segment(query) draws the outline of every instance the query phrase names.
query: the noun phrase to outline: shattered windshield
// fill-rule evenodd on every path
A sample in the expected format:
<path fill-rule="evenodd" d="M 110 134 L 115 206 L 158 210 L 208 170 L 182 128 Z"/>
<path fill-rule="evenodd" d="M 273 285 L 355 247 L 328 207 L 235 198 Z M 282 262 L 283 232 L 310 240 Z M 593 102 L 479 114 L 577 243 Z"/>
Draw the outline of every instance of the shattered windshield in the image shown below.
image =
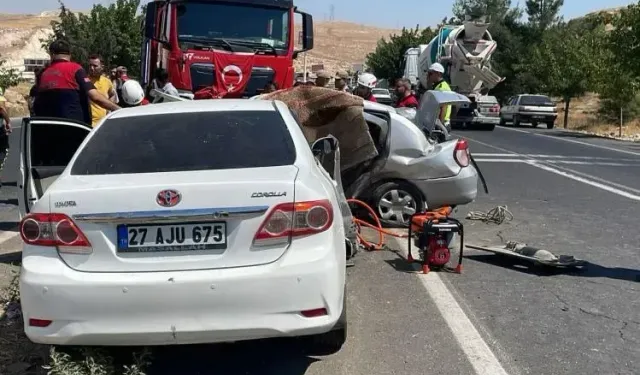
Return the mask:
<path fill-rule="evenodd" d="M 289 43 L 289 10 L 284 8 L 261 7 L 226 3 L 183 3 L 178 5 L 177 12 L 177 22 L 178 38 L 182 46 L 186 42 L 197 40 L 201 44 L 209 40 L 213 42 L 222 40 L 226 43 L 241 43 L 248 46 L 254 44 L 258 47 L 264 46 L 275 49 L 286 50 Z"/>

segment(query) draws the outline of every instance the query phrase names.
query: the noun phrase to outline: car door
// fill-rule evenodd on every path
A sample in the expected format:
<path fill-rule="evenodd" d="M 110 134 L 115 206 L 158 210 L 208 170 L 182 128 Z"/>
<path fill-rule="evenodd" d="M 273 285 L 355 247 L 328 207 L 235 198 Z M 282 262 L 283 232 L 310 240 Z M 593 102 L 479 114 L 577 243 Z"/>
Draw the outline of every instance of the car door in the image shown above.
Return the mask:
<path fill-rule="evenodd" d="M 47 118 L 24 118 L 21 129 L 19 152 L 19 177 L 18 186 L 20 190 L 18 198 L 21 218 L 28 214 L 33 206 L 42 196 L 53 182 L 61 175 L 79 147 L 92 129 L 88 126 L 71 120 Z"/>

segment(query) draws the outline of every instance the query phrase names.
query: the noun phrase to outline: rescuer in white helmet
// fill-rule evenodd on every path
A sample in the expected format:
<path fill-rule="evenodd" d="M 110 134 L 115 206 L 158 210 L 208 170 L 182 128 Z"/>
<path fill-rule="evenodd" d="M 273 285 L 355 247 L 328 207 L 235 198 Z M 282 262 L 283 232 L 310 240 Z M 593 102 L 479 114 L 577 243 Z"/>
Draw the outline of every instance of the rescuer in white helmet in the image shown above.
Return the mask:
<path fill-rule="evenodd" d="M 428 83 L 431 85 L 433 90 L 440 91 L 452 91 L 449 85 L 444 78 L 445 69 L 442 64 L 436 62 L 429 67 L 427 79 Z M 439 118 L 445 127 L 450 131 L 451 129 L 450 121 L 451 113 L 451 105 L 446 105 L 441 107 Z"/>
<path fill-rule="evenodd" d="M 354 94 L 361 97 L 366 100 L 374 102 L 378 102 L 375 98 L 372 93 L 372 89 L 376 87 L 377 83 L 377 78 L 373 74 L 369 73 L 363 73 L 358 76 L 356 89 L 354 90 Z"/>
<path fill-rule="evenodd" d="M 120 99 L 125 103 L 127 107 L 133 107 L 141 105 L 146 105 L 150 103 L 145 97 L 145 93 L 142 87 L 137 81 L 129 79 L 122 84 L 122 95 Z"/>

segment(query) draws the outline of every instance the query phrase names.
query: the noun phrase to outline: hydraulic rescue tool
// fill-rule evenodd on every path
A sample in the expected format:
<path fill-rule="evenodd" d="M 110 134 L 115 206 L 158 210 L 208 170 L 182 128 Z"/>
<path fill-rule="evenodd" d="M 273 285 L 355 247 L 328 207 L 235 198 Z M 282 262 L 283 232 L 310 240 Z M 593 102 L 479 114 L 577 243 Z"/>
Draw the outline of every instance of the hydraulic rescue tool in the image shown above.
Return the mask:
<path fill-rule="evenodd" d="M 502 246 L 487 246 L 467 245 L 468 248 L 490 252 L 498 255 L 502 255 L 531 262 L 536 265 L 564 268 L 580 267 L 585 265 L 585 261 L 573 257 L 569 255 L 556 255 L 547 250 L 512 241 Z"/>
<path fill-rule="evenodd" d="M 422 271 L 425 274 L 429 273 L 432 268 L 436 270 L 443 269 L 449 261 L 451 257 L 451 252 L 449 248 L 449 243 L 456 232 L 460 237 L 460 246 L 458 263 L 454 270 L 457 274 L 462 272 L 462 265 L 464 242 L 464 230 L 461 222 L 448 216 L 452 213 L 452 207 L 444 207 L 434 211 L 430 211 L 418 213 L 411 216 L 408 235 L 408 262 L 414 262 L 412 251 L 412 242 L 418 247 Z"/>

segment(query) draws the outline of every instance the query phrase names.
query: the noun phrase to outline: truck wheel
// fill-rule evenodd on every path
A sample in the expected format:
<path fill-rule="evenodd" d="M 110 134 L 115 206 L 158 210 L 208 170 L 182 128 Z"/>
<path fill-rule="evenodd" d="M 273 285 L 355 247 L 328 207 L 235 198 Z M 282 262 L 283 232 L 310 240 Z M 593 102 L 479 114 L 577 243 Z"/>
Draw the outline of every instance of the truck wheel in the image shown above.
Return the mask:
<path fill-rule="evenodd" d="M 554 127 L 554 122 L 549 122 L 545 125 L 547 125 L 547 129 L 553 129 Z"/>

